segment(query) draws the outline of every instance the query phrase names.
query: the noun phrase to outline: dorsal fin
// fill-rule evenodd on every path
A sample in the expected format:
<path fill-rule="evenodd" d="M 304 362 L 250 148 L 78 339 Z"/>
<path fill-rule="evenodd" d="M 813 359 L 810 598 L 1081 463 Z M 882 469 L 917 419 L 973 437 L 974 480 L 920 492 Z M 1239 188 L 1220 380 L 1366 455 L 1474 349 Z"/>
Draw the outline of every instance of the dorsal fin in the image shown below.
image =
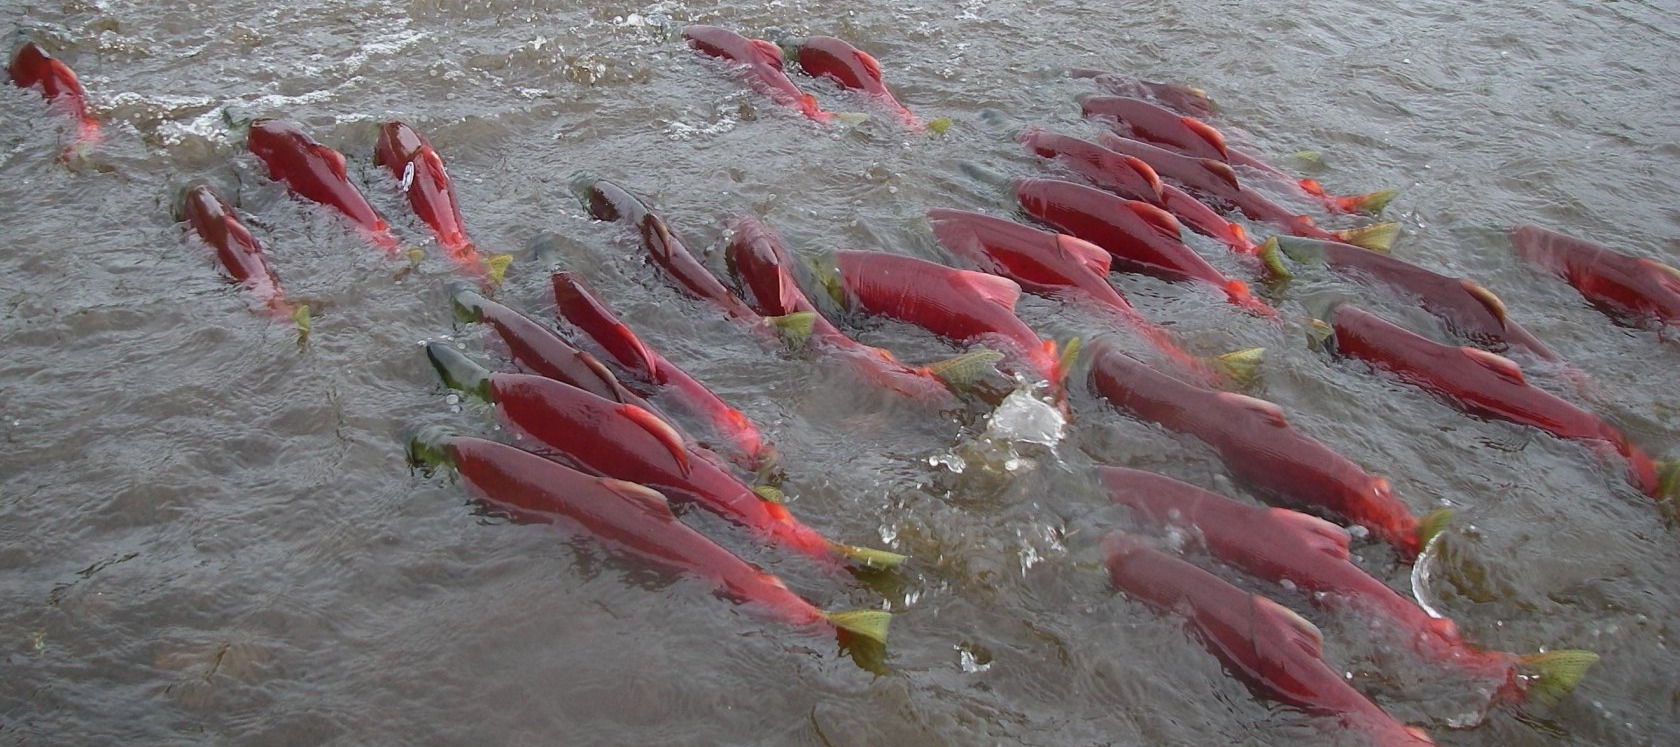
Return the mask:
<path fill-rule="evenodd" d="M 1271 423 L 1280 428 L 1288 425 L 1281 407 L 1274 403 L 1245 395 L 1229 392 L 1218 392 L 1216 396 L 1229 404 L 1243 408 L 1264 416 Z"/>
<path fill-rule="evenodd" d="M 1012 280 L 997 275 L 963 270 L 957 270 L 960 281 L 967 285 L 981 296 L 1007 310 L 1012 311 L 1021 294 L 1021 287 Z"/>
<path fill-rule="evenodd" d="M 1498 375 L 1509 382 L 1521 385 L 1527 385 L 1519 366 L 1511 360 L 1490 352 L 1476 348 L 1460 347 L 1460 351 L 1474 362 Z"/>
<path fill-rule="evenodd" d="M 347 179 L 346 159 L 342 153 L 334 149 L 321 145 L 317 144 L 319 151 L 324 159 L 329 163 L 330 167 L 336 176 L 341 179 Z"/>
<path fill-rule="evenodd" d="M 1143 179 L 1159 200 L 1163 192 L 1163 185 L 1159 174 L 1147 162 L 1133 156 L 1122 154 L 1120 159 Z"/>
<path fill-rule="evenodd" d="M 1506 324 L 1506 308 L 1503 302 L 1490 290 L 1468 279 L 1461 279 L 1460 283 L 1464 290 L 1468 292 L 1488 310 L 1502 326 Z"/>
<path fill-rule="evenodd" d="M 1307 652 L 1316 657 L 1322 657 L 1323 634 L 1318 627 L 1292 610 L 1266 597 L 1253 594 L 1252 598 L 1256 615 L 1267 615 L 1280 622 L 1297 635 L 1296 642 Z"/>
<path fill-rule="evenodd" d="M 620 383 L 614 374 L 594 356 L 579 350 L 577 358 L 587 368 L 591 371 L 609 392 L 612 392 L 614 400 L 622 404 L 633 404 L 626 399 L 628 392 Z"/>
<path fill-rule="evenodd" d="M 1271 508 L 1267 510 L 1269 516 L 1303 537 L 1304 543 L 1336 559 L 1345 560 L 1349 557 L 1349 534 L 1344 528 L 1317 517 L 1292 510 L 1280 508 Z"/>
<path fill-rule="evenodd" d="M 1132 200 L 1126 203 L 1127 208 L 1144 220 L 1153 228 L 1162 234 L 1177 241 L 1182 241 L 1182 228 L 1179 222 L 1173 215 L 1158 207 L 1139 201 Z"/>
<path fill-rule="evenodd" d="M 680 435 L 665 421 L 647 410 L 635 405 L 623 404 L 618 409 L 620 413 L 659 441 L 670 453 L 677 463 L 681 473 L 685 478 L 691 473 L 692 467 L 688 452 L 683 443 Z"/>
<path fill-rule="evenodd" d="M 1203 167 L 1217 177 L 1224 181 L 1233 189 L 1241 189 L 1236 174 L 1229 164 L 1214 159 L 1202 159 L 1201 163 Z"/>
<path fill-rule="evenodd" d="M 750 44 L 764 61 L 769 63 L 778 69 L 782 68 L 783 51 L 779 46 L 767 40 L 761 39 L 749 39 Z"/>
<path fill-rule="evenodd" d="M 1210 125 L 1192 117 L 1181 117 L 1180 121 L 1192 132 L 1214 147 L 1222 158 L 1229 158 L 1225 140 L 1222 134 Z"/>
<path fill-rule="evenodd" d="M 869 54 L 860 50 L 856 52 L 858 62 L 862 65 L 866 73 L 877 82 L 881 82 L 882 76 L 878 61 Z"/>
<path fill-rule="evenodd" d="M 665 496 L 657 491 L 641 484 L 610 478 L 601 478 L 600 485 L 604 488 L 648 512 L 660 518 L 676 519 Z"/>
<path fill-rule="evenodd" d="M 1106 277 L 1111 270 L 1112 257 L 1110 253 L 1088 241 L 1066 234 L 1056 234 L 1057 249 L 1075 258 L 1091 272 L 1101 277 Z"/>

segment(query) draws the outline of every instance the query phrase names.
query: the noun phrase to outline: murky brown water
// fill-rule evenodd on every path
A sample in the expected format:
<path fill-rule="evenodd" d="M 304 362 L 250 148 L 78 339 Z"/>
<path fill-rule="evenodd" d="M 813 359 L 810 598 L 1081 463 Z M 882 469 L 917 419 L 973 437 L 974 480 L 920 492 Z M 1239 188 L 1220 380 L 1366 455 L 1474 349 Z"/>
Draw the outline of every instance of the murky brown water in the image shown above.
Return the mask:
<path fill-rule="evenodd" d="M 1150 745 L 1360 743 L 1254 699 L 1172 621 L 1110 591 L 1095 564 L 1095 538 L 1127 523 L 1090 486 L 1092 463 L 1140 465 L 1229 489 L 1206 449 L 1121 417 L 1080 391 L 1072 436 L 1055 450 L 976 443 L 983 412 L 947 421 L 908 411 L 819 362 L 790 360 L 668 288 L 612 225 L 591 223 L 565 188 L 568 174 L 587 168 L 649 195 L 696 247 L 713 241 L 732 212 L 764 215 L 798 251 L 864 246 L 937 257 L 919 214 L 932 205 L 1006 212 L 1003 200 L 958 173 L 962 159 L 1025 175 L 1040 169 L 978 119 L 981 108 L 1087 135 L 1071 97 L 1090 87 L 1059 76 L 1065 66 L 1110 68 L 1205 86 L 1264 153 L 1322 150 L 1321 180 L 1344 191 L 1404 187 L 1390 214 L 1407 229 L 1395 253 L 1490 285 L 1527 327 L 1600 382 L 1603 410 L 1657 457 L 1675 456 L 1678 347 L 1608 323 L 1568 288 L 1515 263 L 1501 235 L 1509 223 L 1532 221 L 1673 262 L 1680 233 L 1680 126 L 1672 115 L 1680 84 L 1680 18 L 1667 3 L 1214 3 L 974 2 L 945 4 L 409 2 L 306 0 L 298 3 L 8 2 L 6 15 L 77 69 L 109 133 L 96 170 L 69 171 L 53 161 L 61 132 L 32 93 L 0 86 L 0 434 L 0 737 L 8 744 L 375 744 Z M 377 120 L 399 116 L 427 134 L 449 163 L 470 229 L 482 246 L 518 252 L 540 230 L 560 233 L 569 260 L 655 345 L 754 417 L 781 451 L 796 512 L 834 537 L 913 553 L 914 569 L 872 584 L 843 584 L 697 516 L 697 522 L 825 607 L 887 605 L 896 615 L 887 676 L 861 672 L 828 641 L 768 622 L 689 583 L 670 583 L 547 527 L 514 526 L 476 514 L 459 484 L 410 475 L 400 435 L 422 423 L 488 433 L 489 413 L 445 398 L 417 344 L 451 334 L 484 358 L 478 332 L 453 329 L 444 291 L 452 271 L 436 252 L 410 273 L 268 181 L 217 113 L 224 104 L 242 115 L 288 116 L 348 155 L 372 199 L 417 246 L 427 235 L 369 160 Z M 1514 651 L 1584 646 L 1605 658 L 1570 699 L 1534 718 L 1497 710 L 1477 729 L 1447 729 L 1471 697 L 1367 633 L 1364 622 L 1308 611 L 1327 630 L 1327 657 L 1394 713 L 1451 745 L 1660 745 L 1680 740 L 1680 655 L 1674 651 L 1680 539 L 1645 499 L 1579 447 L 1514 426 L 1473 421 L 1411 389 L 1306 351 L 1297 328 L 1272 328 L 1190 288 L 1116 276 L 1135 304 L 1206 353 L 1259 344 L 1271 350 L 1260 395 L 1281 403 L 1299 426 L 1391 480 L 1413 508 L 1461 507 L 1435 594 L 1472 641 Z M 833 33 L 872 51 L 905 104 L 958 125 L 942 140 L 908 138 L 885 120 L 821 131 L 698 62 L 667 30 L 698 20 L 752 32 Z M 168 215 L 171 190 L 196 177 L 238 196 L 291 295 L 319 303 L 313 336 L 300 350 L 290 330 L 252 313 Z M 1426 329 L 1429 320 L 1380 295 L 1311 274 L 1280 293 L 1286 313 L 1310 292 L 1339 289 Z M 1022 317 L 1058 339 L 1102 330 L 1072 310 L 1029 297 Z M 547 313 L 546 279 L 529 264 L 515 264 L 499 299 L 539 316 Z M 921 361 L 956 351 L 901 327 L 875 326 L 859 335 Z M 1364 566 L 1403 589 L 1408 570 L 1370 543 L 1356 546 Z M 865 108 L 819 84 L 829 109 Z M 1230 272 L 1243 268 L 1199 237 L 1196 244 Z M 970 458 L 961 475 L 939 464 L 954 452 Z"/>

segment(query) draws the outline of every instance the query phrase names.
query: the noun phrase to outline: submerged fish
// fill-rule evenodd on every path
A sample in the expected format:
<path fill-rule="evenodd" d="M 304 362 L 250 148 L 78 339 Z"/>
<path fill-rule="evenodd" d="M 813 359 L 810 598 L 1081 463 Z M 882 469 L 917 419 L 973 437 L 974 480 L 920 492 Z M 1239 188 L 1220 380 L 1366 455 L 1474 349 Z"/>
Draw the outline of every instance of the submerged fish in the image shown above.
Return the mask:
<path fill-rule="evenodd" d="M 1113 121 L 1143 140 L 1168 146 L 1194 157 L 1211 159 L 1251 167 L 1290 185 L 1332 211 L 1344 213 L 1379 211 L 1398 194 L 1393 190 L 1383 190 L 1362 195 L 1346 196 L 1328 195 L 1315 180 L 1294 178 L 1253 156 L 1229 147 L 1223 135 L 1212 126 L 1196 118 L 1182 115 L 1141 99 L 1122 96 L 1081 96 L 1080 103 L 1085 117 Z"/>
<path fill-rule="evenodd" d="M 1199 88 L 1178 84 L 1155 82 L 1120 73 L 1087 69 L 1071 69 L 1068 77 L 1083 79 L 1090 79 L 1095 85 L 1113 95 L 1149 99 L 1160 105 L 1187 116 L 1206 118 L 1214 114 L 1213 104 L 1206 92 Z"/>
<path fill-rule="evenodd" d="M 684 28 L 682 33 L 689 46 L 709 56 L 724 59 L 742 66 L 741 73 L 751 87 L 780 105 L 794 109 L 816 122 L 826 124 L 834 120 L 834 115 L 821 109 L 814 97 L 801 91 L 786 75 L 782 67 L 782 48 L 769 41 L 749 38 L 720 27 L 704 25 L 691 25 Z"/>
<path fill-rule="evenodd" d="M 1180 224 L 1171 214 L 1145 202 L 1125 199 L 1095 188 L 1064 181 L 1047 179 L 1023 179 L 1016 182 L 1015 194 L 1023 210 L 1035 219 L 1103 248 L 1112 255 L 1116 268 L 1173 281 L 1194 280 L 1209 284 L 1221 290 L 1230 302 L 1260 315 L 1275 316 L 1275 310 L 1251 294 L 1246 283 L 1226 276 L 1183 243 Z"/>
<path fill-rule="evenodd" d="M 622 372 L 625 383 L 643 397 L 650 397 L 661 392 L 669 393 L 668 401 L 702 422 L 719 437 L 725 439 L 750 464 L 760 468 L 772 460 L 773 451 L 750 420 L 687 373 L 644 344 L 593 292 L 582 279 L 567 271 L 558 271 L 551 278 L 552 290 L 559 315 L 595 343 Z"/>
<path fill-rule="evenodd" d="M 1253 190 L 1242 187 L 1229 164 L 1215 159 L 1197 158 L 1108 132 L 1097 135 L 1097 143 L 1116 152 L 1136 157 L 1147 163 L 1163 178 L 1183 186 L 1188 191 L 1220 205 L 1236 209 L 1250 219 L 1273 224 L 1297 236 L 1350 243 L 1372 249 L 1387 250 L 1399 231 L 1396 223 L 1382 223 L 1360 228 L 1332 232 L 1319 227 L 1307 216 L 1295 213 Z"/>
<path fill-rule="evenodd" d="M 755 324 L 760 321 L 758 314 L 727 288 L 693 255 L 667 225 L 643 200 L 617 184 L 583 173 L 574 176 L 574 188 L 593 218 L 604 221 L 618 221 L 635 229 L 650 260 L 660 267 L 685 291 L 697 298 L 711 302 L 732 318 Z"/>
<path fill-rule="evenodd" d="M 538 376 L 489 372 L 448 346 L 434 342 L 427 345 L 427 354 L 446 385 L 494 405 L 505 422 L 585 469 L 620 479 L 633 479 L 693 503 L 725 519 L 749 529 L 772 542 L 817 559 L 832 562 L 836 555 L 867 565 L 893 566 L 903 561 L 903 556 L 883 551 L 846 546 L 830 541 L 793 517 L 783 505 L 766 500 L 711 459 L 694 455 L 670 425 L 643 408 L 602 398 L 554 379 Z"/>
<path fill-rule="evenodd" d="M 1396 548 L 1404 559 L 1411 560 L 1444 525 L 1451 512 L 1445 508 L 1420 519 L 1392 494 L 1388 481 L 1371 474 L 1317 440 L 1292 428 L 1276 404 L 1242 395 L 1200 387 L 1163 374 L 1104 344 L 1093 350 L 1090 380 L 1093 391 L 1119 410 L 1203 441 L 1214 449 L 1232 475 L 1276 500 L 1319 507 L 1365 528 Z"/>
<path fill-rule="evenodd" d="M 409 447 L 412 460 L 434 468 L 450 465 L 488 505 L 519 520 L 570 523 L 587 534 L 646 561 L 704 580 L 726 598 L 750 605 L 794 626 L 836 628 L 879 642 L 884 642 L 891 615 L 879 610 L 824 612 L 787 589 L 780 579 L 757 568 L 678 521 L 663 495 L 641 484 L 587 474 L 511 446 L 478 438 L 429 435 L 414 438 Z"/>
<path fill-rule="evenodd" d="M 1559 356 L 1514 321 L 1508 319 L 1505 304 L 1488 289 L 1469 280 L 1445 276 L 1385 254 L 1338 242 L 1292 237 L 1272 237 L 1260 249 L 1264 255 L 1279 250 L 1297 263 L 1321 262 L 1332 270 L 1361 282 L 1382 284 L 1414 298 L 1422 309 L 1439 318 L 1456 334 L 1494 352 L 1518 351 L 1546 361 L 1557 361 Z"/>
<path fill-rule="evenodd" d="M 354 224 L 366 239 L 380 248 L 391 258 L 399 252 L 399 243 L 384 220 L 348 178 L 342 154 L 313 140 L 294 123 L 271 119 L 256 119 L 249 123 L 247 144 L 250 152 L 264 162 L 271 177 L 284 184 L 296 195 L 334 209 Z"/>
<path fill-rule="evenodd" d="M 1638 325 L 1654 323 L 1664 326 L 1680 326 L 1680 270 L 1655 260 L 1625 255 L 1598 245 L 1528 224 L 1511 229 L 1510 236 L 1517 255 L 1563 279 L 1596 306 L 1622 321 Z"/>
<path fill-rule="evenodd" d="M 875 58 L 843 40 L 828 36 L 810 36 L 785 40 L 780 44 L 808 75 L 832 80 L 844 88 L 861 92 L 891 109 L 906 128 L 918 132 L 926 128 L 923 122 L 902 105 L 884 85 L 879 64 Z"/>
<path fill-rule="evenodd" d="M 837 281 L 846 300 L 864 311 L 917 326 L 942 337 L 964 343 L 981 345 L 1004 353 L 1006 365 L 1017 373 L 1029 373 L 1046 382 L 1055 401 L 1064 401 L 1063 373 L 1054 341 L 1040 339 L 1013 311 L 1021 289 L 1014 281 L 991 274 L 960 270 L 913 257 L 870 251 L 836 251 Z"/>
<path fill-rule="evenodd" d="M 1434 744 L 1421 730 L 1403 725 L 1354 689 L 1322 660 L 1322 632 L 1297 614 L 1267 598 L 1248 593 L 1191 564 L 1169 556 L 1124 533 L 1114 532 L 1103 539 L 1102 547 L 1112 586 L 1159 611 L 1185 618 L 1195 637 L 1258 696 L 1286 704 L 1316 716 L 1336 719 L 1340 727 L 1367 733 L 1381 747 L 1396 747 Z"/>
<path fill-rule="evenodd" d="M 751 216 L 739 216 L 728 222 L 731 235 L 725 258 L 748 292 L 755 310 L 767 318 L 779 321 L 788 337 L 816 347 L 846 363 L 864 379 L 919 402 L 942 408 L 956 403 L 949 387 L 962 387 L 978 377 L 974 370 L 985 367 L 978 360 L 945 362 L 931 367 L 911 367 L 897 360 L 889 351 L 860 343 L 831 324 L 807 298 L 792 275 L 792 260 L 772 228 Z"/>
<path fill-rule="evenodd" d="M 20 46 L 9 64 L 8 72 L 13 83 L 20 88 L 37 88 L 53 108 L 76 121 L 76 134 L 65 150 L 66 157 L 98 145 L 102 138 L 98 122 L 88 111 L 87 96 L 75 74 L 67 65 L 53 57 L 31 41 Z"/>
<path fill-rule="evenodd" d="M 438 242 L 457 266 L 475 274 L 483 272 L 482 262 L 473 243 L 466 234 L 457 202 L 442 160 L 423 135 L 401 121 L 390 121 L 380 125 L 380 134 L 374 153 L 374 164 L 384 165 L 398 182 L 416 215 L 431 229 Z"/>
<path fill-rule="evenodd" d="M 224 272 L 276 317 L 289 318 L 298 312 L 286 300 L 275 275 L 269 266 L 262 246 L 238 217 L 233 207 L 213 188 L 204 184 L 195 184 L 181 191 L 176 207 L 177 218 L 186 221 L 191 230 L 211 249 Z"/>
<path fill-rule="evenodd" d="M 1510 360 L 1477 348 L 1446 346 L 1416 334 L 1345 302 L 1322 313 L 1329 324 L 1324 346 L 1338 354 L 1363 360 L 1435 395 L 1469 414 L 1532 426 L 1562 438 L 1583 442 L 1601 455 L 1625 464 L 1629 481 L 1642 492 L 1656 500 L 1676 496 L 1680 481 L 1680 463 L 1656 464 L 1612 426 L 1591 413 L 1527 383 L 1519 367 Z"/>
<path fill-rule="evenodd" d="M 1553 701 L 1574 687 L 1598 656 L 1587 651 L 1560 650 L 1529 656 L 1478 649 L 1465 642 L 1451 619 L 1436 618 L 1350 561 L 1348 532 L 1326 521 L 1288 509 L 1252 506 L 1159 474 L 1114 466 L 1098 469 L 1099 480 L 1115 502 L 1130 507 L 1135 518 L 1152 525 L 1183 530 L 1214 557 L 1253 576 L 1299 589 L 1310 602 L 1355 608 L 1402 631 L 1411 648 L 1426 659 L 1452 667 L 1493 687 L 1494 702 Z"/>

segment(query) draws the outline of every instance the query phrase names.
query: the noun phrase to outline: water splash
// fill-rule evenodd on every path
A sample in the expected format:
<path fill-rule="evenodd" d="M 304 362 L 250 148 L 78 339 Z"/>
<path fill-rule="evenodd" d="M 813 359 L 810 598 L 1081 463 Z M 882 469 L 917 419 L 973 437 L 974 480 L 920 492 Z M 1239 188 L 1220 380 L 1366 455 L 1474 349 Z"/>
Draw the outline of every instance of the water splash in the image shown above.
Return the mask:
<path fill-rule="evenodd" d="M 1010 394 L 991 414 L 986 432 L 988 438 L 1003 441 L 1035 443 L 1053 447 L 1059 443 L 1065 434 L 1066 419 L 1055 407 L 1033 396 L 1027 391 L 1019 389 Z"/>

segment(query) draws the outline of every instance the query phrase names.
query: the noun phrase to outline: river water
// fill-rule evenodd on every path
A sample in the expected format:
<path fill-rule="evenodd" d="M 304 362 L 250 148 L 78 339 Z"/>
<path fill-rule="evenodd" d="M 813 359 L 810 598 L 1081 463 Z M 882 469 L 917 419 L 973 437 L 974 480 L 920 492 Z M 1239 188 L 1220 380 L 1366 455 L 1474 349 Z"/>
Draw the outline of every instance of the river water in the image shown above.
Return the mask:
<path fill-rule="evenodd" d="M 1503 229 L 1529 221 L 1674 263 L 1680 243 L 1679 13 L 1666 2 L 1069 2 L 402 2 L 4 2 L 11 23 L 77 69 L 107 133 L 105 146 L 76 171 L 54 162 L 64 130 L 31 92 L 0 86 L 0 657 L 0 742 L 11 744 L 1191 745 L 1365 742 L 1248 694 L 1178 624 L 1107 588 L 1095 540 L 1128 522 L 1091 485 L 1092 464 L 1139 465 L 1239 494 L 1204 447 L 1118 415 L 1076 385 L 1070 436 L 1054 448 L 984 439 L 985 406 L 936 416 L 910 410 L 826 365 L 774 351 L 666 285 L 615 225 L 590 222 L 565 185 L 587 168 L 647 195 L 695 248 L 716 244 L 726 215 L 760 214 L 799 252 L 862 247 L 939 257 L 919 214 L 934 205 L 1008 214 L 1007 202 L 958 170 L 964 160 L 1018 175 L 1045 173 L 981 117 L 982 109 L 1089 137 L 1072 98 L 1092 89 L 1061 70 L 1097 67 L 1203 86 L 1223 108 L 1222 124 L 1271 157 L 1317 149 L 1321 165 L 1296 165 L 1341 192 L 1403 188 L 1387 215 L 1404 226 L 1395 254 L 1493 287 L 1523 324 L 1598 382 L 1592 403 L 1658 458 L 1676 456 L 1679 347 L 1610 323 L 1568 288 L 1513 261 Z M 533 235 L 555 233 L 566 258 L 654 345 L 749 414 L 779 448 L 793 510 L 834 537 L 913 554 L 913 566 L 885 578 L 840 581 L 698 515 L 692 521 L 825 608 L 884 606 L 896 613 L 884 675 L 863 671 L 825 637 L 787 628 L 550 527 L 513 525 L 475 509 L 459 483 L 410 472 L 402 435 L 420 424 L 491 434 L 491 413 L 447 396 L 418 346 L 445 337 L 492 362 L 479 330 L 454 328 L 445 295 L 453 271 L 370 158 L 376 122 L 395 116 L 425 132 L 449 164 L 470 230 L 482 247 L 516 254 L 499 299 L 542 319 L 550 312 L 545 274 L 524 253 Z M 1279 402 L 1298 426 L 1391 481 L 1412 509 L 1459 508 L 1425 587 L 1474 643 L 1518 652 L 1577 646 L 1604 656 L 1576 692 L 1548 711 L 1495 710 L 1479 720 L 1471 687 L 1417 662 L 1361 619 L 1311 609 L 1289 591 L 1224 575 L 1300 609 L 1326 630 L 1326 659 L 1391 712 L 1449 745 L 1656 745 L 1680 742 L 1679 530 L 1586 449 L 1516 426 L 1472 420 L 1409 387 L 1306 349 L 1298 320 L 1281 327 L 1239 314 L 1194 288 L 1116 275 L 1132 302 L 1205 354 L 1258 345 L 1270 351 L 1255 394 Z M 899 98 L 919 113 L 956 121 L 945 138 L 910 137 L 884 117 L 824 130 L 768 103 L 687 51 L 674 30 L 697 21 L 744 32 L 840 35 L 875 55 Z M 350 158 L 353 175 L 424 261 L 385 260 L 338 223 L 269 182 L 220 113 L 291 118 Z M 250 310 L 169 215 L 173 189 L 204 178 L 238 200 L 290 294 L 317 308 L 309 340 Z M 1432 321 L 1390 297 L 1309 272 L 1273 295 L 1291 320 L 1312 293 L 1347 293 L 1433 334 Z M 858 336 L 922 362 L 960 351 L 904 326 L 861 323 Z M 1076 310 L 1029 296 L 1021 316 L 1057 340 L 1104 331 Z M 1355 541 L 1361 565 L 1406 590 L 1410 571 L 1378 543 Z M 816 83 L 826 109 L 869 111 L 868 104 Z M 1198 236 L 1196 248 L 1239 277 L 1248 270 Z M 1557 371 L 1533 369 L 1536 383 L 1567 392 Z"/>

